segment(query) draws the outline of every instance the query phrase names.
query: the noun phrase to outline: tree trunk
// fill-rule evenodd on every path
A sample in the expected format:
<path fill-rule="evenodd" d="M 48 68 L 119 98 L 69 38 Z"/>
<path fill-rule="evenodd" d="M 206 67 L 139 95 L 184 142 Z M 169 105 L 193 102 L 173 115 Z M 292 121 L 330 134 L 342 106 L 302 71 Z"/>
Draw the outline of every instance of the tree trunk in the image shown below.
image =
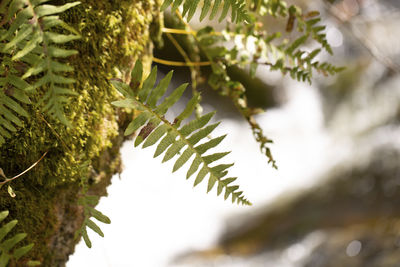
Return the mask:
<path fill-rule="evenodd" d="M 83 0 L 79 6 L 73 8 L 62 15 L 64 20 L 81 34 L 82 38 L 72 43 L 73 49 L 79 50 L 79 54 L 68 59 L 75 71 L 72 75 L 77 81 L 72 88 L 79 96 L 72 97 L 70 105 L 66 109 L 69 121 L 73 123 L 73 128 L 67 128 L 58 122 L 53 120 L 32 105 L 28 107 L 31 117 L 14 137 L 1 147 L 0 156 L 0 166 L 8 177 L 19 174 L 40 158 L 46 152 L 46 156 L 31 170 L 9 184 L 17 194 L 13 199 L 7 192 L 7 185 L 0 189 L 0 210 L 10 210 L 10 218 L 19 220 L 15 232 L 27 232 L 25 243 L 36 243 L 26 258 L 42 261 L 42 266 L 64 266 L 78 241 L 74 235 L 83 223 L 83 209 L 76 203 L 81 191 L 80 183 L 83 176 L 89 177 L 90 194 L 106 195 L 106 187 L 110 184 L 112 175 L 120 171 L 121 165 L 119 149 L 124 139 L 122 131 L 126 123 L 127 114 L 122 114 L 109 104 L 118 97 L 116 92 L 107 81 L 111 78 L 118 77 L 128 81 L 131 68 L 137 58 L 141 58 L 149 69 L 151 54 L 150 32 L 153 27 L 156 32 L 160 17 L 157 0 L 111 0 L 107 1 L 95 0 Z M 82 167 L 85 162 L 90 162 L 89 170 Z M 58 0 L 50 3 L 61 4 L 66 1 Z M 21 266 L 21 262 L 14 265 Z"/>

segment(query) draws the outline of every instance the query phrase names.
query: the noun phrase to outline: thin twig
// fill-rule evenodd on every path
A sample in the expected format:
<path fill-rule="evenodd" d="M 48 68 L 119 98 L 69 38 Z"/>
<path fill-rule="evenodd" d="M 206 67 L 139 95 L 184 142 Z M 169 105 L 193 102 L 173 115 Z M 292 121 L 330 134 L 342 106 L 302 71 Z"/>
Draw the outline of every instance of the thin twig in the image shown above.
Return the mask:
<path fill-rule="evenodd" d="M 154 57 L 153 56 L 153 60 L 154 62 L 166 65 L 175 66 L 182 66 L 186 67 L 195 66 L 207 66 L 211 65 L 211 62 L 208 61 L 204 62 L 189 62 L 173 61 L 161 59 Z"/>
<path fill-rule="evenodd" d="M 191 67 L 194 66 L 191 64 L 194 64 L 190 59 L 186 52 L 185 51 L 176 40 L 170 33 L 166 33 L 166 34 L 168 38 L 173 44 L 176 47 L 178 51 L 182 56 L 187 64 Z"/>
<path fill-rule="evenodd" d="M 172 34 L 168 33 L 166 33 L 166 34 L 168 38 L 173 44 L 184 59 L 186 63 L 191 64 L 193 63 L 186 52 L 173 36 Z M 195 94 L 197 91 L 197 76 L 198 72 L 195 67 L 196 66 L 190 65 L 189 68 L 191 73 L 192 87 L 193 94 Z"/>
<path fill-rule="evenodd" d="M 45 157 L 48 152 L 47 150 L 39 159 L 28 168 L 19 174 L 11 178 L 8 178 L 1 182 L 0 181 L 0 185 L 3 185 L 23 175 L 29 171 L 33 168 Z"/>

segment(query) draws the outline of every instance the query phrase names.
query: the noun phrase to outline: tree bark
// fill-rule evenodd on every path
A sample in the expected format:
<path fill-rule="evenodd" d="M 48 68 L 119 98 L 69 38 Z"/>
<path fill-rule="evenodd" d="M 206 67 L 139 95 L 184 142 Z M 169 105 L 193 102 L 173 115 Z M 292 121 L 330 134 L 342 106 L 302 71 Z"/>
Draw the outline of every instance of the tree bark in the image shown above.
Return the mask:
<path fill-rule="evenodd" d="M 89 177 L 90 194 L 106 195 L 106 188 L 111 182 L 112 175 L 120 171 L 121 165 L 119 149 L 124 139 L 122 131 L 129 115 L 121 113 L 111 106 L 111 101 L 117 99 L 118 95 L 108 82 L 109 78 L 118 77 L 128 81 L 130 72 L 136 59 L 141 58 L 148 70 L 151 58 L 151 47 L 150 32 L 153 27 L 156 32 L 160 17 L 158 10 L 159 3 L 155 0 L 125 0 L 115 1 L 83 0 L 81 4 L 64 13 L 61 17 L 82 35 L 81 39 L 71 44 L 80 53 L 68 60 L 75 69 L 72 75 L 77 81 L 72 88 L 79 95 L 72 98 L 70 105 L 66 109 L 67 117 L 74 127 L 68 128 L 52 119 L 32 105 L 26 108 L 30 111 L 30 117 L 12 139 L 2 146 L 0 152 L 0 166 L 8 177 L 21 173 L 47 152 L 46 156 L 31 170 L 9 184 L 17 194 L 13 199 L 7 192 L 7 186 L 3 186 L 0 191 L 0 210 L 10 210 L 9 218 L 20 221 L 13 232 L 27 232 L 25 243 L 35 243 L 34 247 L 24 260 L 30 259 L 42 261 L 42 266 L 64 266 L 78 241 L 74 235 L 83 223 L 83 209 L 76 203 L 81 191 L 80 183 L 83 176 Z M 62 4 L 65 0 L 49 2 L 53 4 Z M 89 168 L 83 167 L 85 162 L 89 162 Z M 20 262 L 11 265 L 22 266 Z"/>

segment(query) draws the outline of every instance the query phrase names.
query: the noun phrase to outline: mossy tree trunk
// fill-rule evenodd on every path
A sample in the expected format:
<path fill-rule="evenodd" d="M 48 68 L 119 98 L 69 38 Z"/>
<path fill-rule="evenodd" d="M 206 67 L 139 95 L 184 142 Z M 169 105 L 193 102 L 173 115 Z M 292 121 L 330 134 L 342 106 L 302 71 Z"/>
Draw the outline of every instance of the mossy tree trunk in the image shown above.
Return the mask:
<path fill-rule="evenodd" d="M 79 51 L 78 55 L 68 59 L 76 71 L 71 75 L 77 80 L 72 89 L 79 94 L 73 98 L 67 109 L 68 118 L 73 124 L 73 128 L 68 128 L 47 116 L 37 108 L 29 106 L 31 117 L 14 137 L 0 148 L 0 166 L 9 178 L 23 171 L 47 152 L 47 154 L 37 166 L 24 175 L 10 183 L 16 194 L 14 198 L 9 196 L 6 185 L 0 189 L 0 210 L 9 209 L 10 217 L 19 221 L 15 231 L 28 233 L 25 243 L 35 243 L 34 249 L 29 254 L 28 258 L 41 261 L 43 266 L 64 266 L 78 241 L 73 236 L 83 223 L 83 209 L 76 203 L 81 192 L 80 183 L 82 176 L 87 176 L 90 184 L 90 194 L 105 195 L 112 175 L 120 171 L 121 163 L 119 153 L 119 149 L 124 139 L 122 132 L 127 116 L 111 106 L 110 102 L 118 97 L 115 91 L 108 82 L 109 78 L 118 77 L 128 80 L 130 71 L 136 59 L 141 58 L 148 66 L 151 55 L 150 31 L 153 26 L 157 27 L 159 17 L 157 0 L 137 0 L 83 0 L 80 5 L 63 14 L 63 19 L 81 33 L 82 38 L 72 44 L 73 48 Z M 82 165 L 89 160 L 90 168 L 83 169 Z M 60 4 L 68 1 L 58 0 L 51 3 Z M 21 267 L 21 263 L 11 263 Z"/>

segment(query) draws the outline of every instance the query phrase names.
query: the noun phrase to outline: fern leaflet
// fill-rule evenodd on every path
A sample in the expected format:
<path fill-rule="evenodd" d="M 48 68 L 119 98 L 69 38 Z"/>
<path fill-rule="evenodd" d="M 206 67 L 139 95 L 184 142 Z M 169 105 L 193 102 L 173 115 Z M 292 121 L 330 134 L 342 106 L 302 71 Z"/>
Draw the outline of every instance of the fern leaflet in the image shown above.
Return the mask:
<path fill-rule="evenodd" d="M 21 106 L 22 103 L 29 104 L 30 100 L 25 91 L 29 86 L 29 84 L 20 78 L 17 70 L 8 55 L 3 55 L 0 65 L 0 88 L 4 88 L 0 92 L 0 146 L 5 143 L 5 138 L 11 138 L 13 132 L 17 131 L 17 127 L 22 127 L 23 123 L 20 117 L 24 117 L 28 118 L 29 116 L 28 112 Z"/>
<path fill-rule="evenodd" d="M 204 0 L 204 4 L 201 10 L 200 19 L 201 22 L 209 13 L 209 19 L 213 20 L 216 16 L 220 8 L 222 7 L 222 11 L 219 17 L 219 22 L 225 19 L 230 9 L 231 9 L 231 20 L 236 23 L 239 23 L 245 21 L 249 21 L 249 16 L 247 12 L 247 9 L 245 0 Z M 173 13 L 179 6 L 183 5 L 182 17 L 186 16 L 188 21 L 190 21 L 195 13 L 201 0 L 164 0 L 160 10 L 163 11 L 168 7 L 172 5 L 171 9 Z"/>
<path fill-rule="evenodd" d="M 13 248 L 26 237 L 26 233 L 22 233 L 16 234 L 8 239 L 4 240 L 4 239 L 8 234 L 16 225 L 18 222 L 17 220 L 13 220 L 3 225 L 0 229 L 0 267 L 6 267 L 10 260 L 17 261 L 23 256 L 31 250 L 34 245 L 35 244 L 31 244 L 17 248 Z M 0 222 L 4 221 L 5 218 L 9 215 L 9 211 L 0 212 Z M 28 265 L 35 262 L 27 262 Z"/>
<path fill-rule="evenodd" d="M 141 112 L 128 126 L 125 131 L 125 135 L 129 135 L 142 128 L 135 140 L 135 147 L 143 143 L 143 148 L 153 145 L 159 141 L 154 157 L 156 157 L 164 153 L 163 162 L 167 161 L 178 155 L 178 157 L 173 167 L 173 172 L 177 171 L 193 156 L 192 162 L 186 174 L 187 179 L 198 171 L 197 175 L 194 182 L 194 186 L 200 183 L 208 176 L 208 181 L 207 192 L 211 191 L 213 187 L 217 184 L 217 194 L 220 195 L 225 188 L 225 199 L 231 196 L 233 202 L 248 205 L 252 204 L 242 195 L 244 193 L 238 190 L 238 186 L 229 185 L 237 178 L 224 178 L 228 173 L 227 169 L 234 164 L 222 164 L 211 166 L 210 165 L 228 154 L 230 152 L 218 153 L 204 155 L 208 150 L 218 145 L 226 136 L 221 136 L 207 141 L 201 144 L 198 143 L 209 136 L 219 123 L 206 126 L 213 116 L 214 112 L 209 113 L 201 117 L 195 119 L 181 126 L 182 121 L 191 115 L 199 101 L 199 94 L 195 94 L 181 113 L 171 124 L 164 116 L 168 109 L 172 106 L 179 100 L 186 88 L 188 84 L 183 84 L 176 89 L 158 105 L 156 104 L 165 93 L 172 77 L 172 71 L 165 76 L 153 90 L 152 89 L 156 81 L 157 67 L 154 67 L 149 75 L 144 81 L 142 86 L 138 92 L 128 85 L 116 80 L 111 81 L 115 88 L 121 92 L 127 99 L 113 102 L 112 104 L 118 107 L 133 109 Z M 140 84 L 141 79 L 140 75 L 142 68 L 141 62 L 137 60 L 131 77 L 140 78 L 133 83 Z"/>

